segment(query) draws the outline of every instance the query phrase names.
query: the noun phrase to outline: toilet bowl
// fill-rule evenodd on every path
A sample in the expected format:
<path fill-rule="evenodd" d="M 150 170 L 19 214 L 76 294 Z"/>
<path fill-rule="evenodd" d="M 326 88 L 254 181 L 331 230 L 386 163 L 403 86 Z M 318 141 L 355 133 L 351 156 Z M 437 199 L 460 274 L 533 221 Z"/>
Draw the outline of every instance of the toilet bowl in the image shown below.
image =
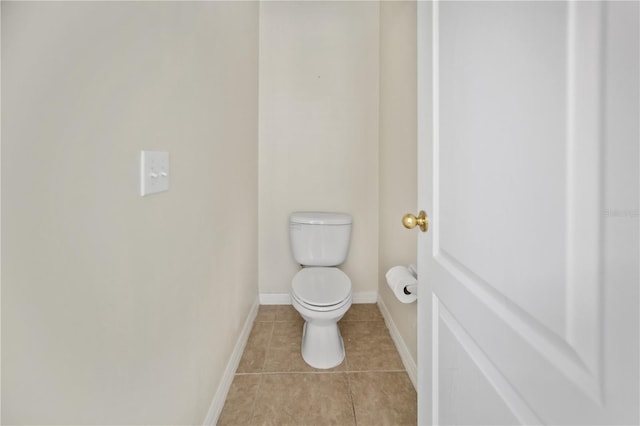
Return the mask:
<path fill-rule="evenodd" d="M 301 315 L 305 321 L 301 349 L 302 356 L 306 363 L 315 368 L 324 369 L 332 368 L 340 364 L 345 356 L 344 344 L 338 328 L 337 323 L 349 309 L 352 303 L 351 281 L 347 275 L 339 269 L 334 267 L 305 267 L 294 276 L 291 289 L 292 303 L 294 307 Z"/>

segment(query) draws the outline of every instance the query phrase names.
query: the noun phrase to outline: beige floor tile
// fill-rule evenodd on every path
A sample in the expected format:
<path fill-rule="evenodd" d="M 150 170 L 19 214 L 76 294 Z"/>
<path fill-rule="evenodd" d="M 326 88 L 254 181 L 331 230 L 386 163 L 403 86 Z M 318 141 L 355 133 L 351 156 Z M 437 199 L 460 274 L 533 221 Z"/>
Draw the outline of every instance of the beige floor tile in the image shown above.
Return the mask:
<path fill-rule="evenodd" d="M 264 372 L 275 373 L 305 372 L 309 372 L 313 369 L 305 363 L 301 356 L 299 348 L 284 348 L 278 349 L 270 348 L 267 352 L 264 365 Z"/>
<path fill-rule="evenodd" d="M 266 349 L 270 341 L 273 330 L 273 323 L 265 322 L 255 322 L 247 342 L 247 347 L 262 348 Z"/>
<path fill-rule="evenodd" d="M 261 378 L 261 375 L 236 375 L 231 386 L 222 411 L 218 420 L 217 425 L 221 426 L 226 425 L 249 425 Z"/>
<path fill-rule="evenodd" d="M 273 329 L 273 323 L 269 322 L 255 322 L 244 351 L 236 371 L 238 373 L 252 373 L 261 372 L 263 368 L 267 350 Z"/>
<path fill-rule="evenodd" d="M 302 357 L 300 347 L 294 349 L 290 348 L 276 349 L 272 348 L 268 349 L 265 359 L 263 371 L 273 373 L 299 373 L 303 372 L 316 373 L 321 373 L 341 371 L 346 371 L 346 364 L 344 361 L 336 367 L 329 369 L 317 369 L 308 365 Z"/>
<path fill-rule="evenodd" d="M 263 371 L 264 366 L 267 352 L 266 349 L 260 348 L 246 348 L 240 361 L 236 373 L 240 374 L 247 373 L 258 373 Z"/>
<path fill-rule="evenodd" d="M 260 305 L 258 311 L 258 313 L 256 317 L 255 322 L 271 322 L 275 320 L 276 313 L 277 307 L 276 305 Z"/>
<path fill-rule="evenodd" d="M 346 374 L 342 373 L 318 374 L 302 374 L 282 374 L 264 375 L 257 398 L 253 414 L 252 424 L 261 425 L 355 425 L 355 422 Z"/>
<path fill-rule="evenodd" d="M 272 337 L 268 348 L 278 348 L 289 347 L 300 348 L 302 336 L 302 332 L 304 324 L 296 321 L 289 321 L 285 322 L 274 322 Z"/>
<path fill-rule="evenodd" d="M 362 425 L 415 425 L 417 421 L 417 395 L 410 380 L 405 372 L 369 372 L 365 373 L 349 373 L 349 378 L 357 424 Z"/>
<path fill-rule="evenodd" d="M 415 394 L 376 304 L 355 304 L 339 324 L 347 355 L 343 363 L 334 369 L 326 370 L 314 369 L 305 363 L 300 353 L 304 321 L 291 305 L 261 306 L 248 341 L 235 377 L 219 420 L 219 424 L 323 425 L 327 424 L 354 425 L 357 419 L 359 425 L 390 424 L 416 424 Z"/>
<path fill-rule="evenodd" d="M 337 371 L 346 371 L 346 367 L 347 363 L 343 361 L 341 364 L 334 368 L 320 369 L 312 367 L 305 362 L 300 351 L 300 347 L 295 348 L 269 348 L 266 354 L 263 371 L 266 373 L 325 373 Z"/>
<path fill-rule="evenodd" d="M 348 370 L 354 371 L 404 370 L 402 362 L 386 327 L 384 322 L 374 321 L 348 321 L 339 323 L 345 346 Z"/>
<path fill-rule="evenodd" d="M 275 321 L 289 321 L 304 322 L 303 318 L 299 314 L 292 305 L 277 305 Z"/>
<path fill-rule="evenodd" d="M 383 321 L 382 315 L 377 304 L 353 304 L 341 320 L 342 321 Z"/>
<path fill-rule="evenodd" d="M 301 354 L 301 348 L 303 329 L 304 322 L 275 322 L 272 338 L 268 347 L 263 372 L 318 372 L 345 371 L 345 362 L 332 369 L 316 369 L 306 364 Z"/>

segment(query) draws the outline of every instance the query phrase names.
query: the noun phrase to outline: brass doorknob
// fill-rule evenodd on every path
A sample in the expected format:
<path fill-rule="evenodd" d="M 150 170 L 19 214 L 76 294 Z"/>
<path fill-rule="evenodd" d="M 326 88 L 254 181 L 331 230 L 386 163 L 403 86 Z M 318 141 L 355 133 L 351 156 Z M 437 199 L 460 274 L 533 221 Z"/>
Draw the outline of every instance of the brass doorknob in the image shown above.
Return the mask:
<path fill-rule="evenodd" d="M 412 229 L 418 226 L 422 232 L 426 232 L 428 229 L 428 217 L 424 211 L 420 211 L 417 217 L 410 213 L 403 216 L 402 221 L 403 225 L 408 229 Z"/>

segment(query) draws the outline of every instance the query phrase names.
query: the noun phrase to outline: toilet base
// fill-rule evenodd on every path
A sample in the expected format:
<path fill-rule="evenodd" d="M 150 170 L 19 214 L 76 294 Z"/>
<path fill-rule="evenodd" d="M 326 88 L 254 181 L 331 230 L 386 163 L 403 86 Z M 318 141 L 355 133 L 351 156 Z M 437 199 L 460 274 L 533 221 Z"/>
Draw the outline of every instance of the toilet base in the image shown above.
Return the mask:
<path fill-rule="evenodd" d="M 341 319 L 351 306 L 352 300 L 351 294 L 349 294 L 348 299 L 336 309 L 331 311 L 315 311 L 301 303 L 293 296 L 292 301 L 293 307 L 298 311 L 305 321 L 301 346 L 301 353 L 305 362 L 312 367 L 320 369 L 327 369 L 335 367 L 342 363 L 345 357 L 345 351 L 343 341 L 337 323 Z"/>
<path fill-rule="evenodd" d="M 341 364 L 345 357 L 345 353 L 343 341 L 336 322 L 317 325 L 305 321 L 303 332 L 301 351 L 302 357 L 307 364 L 315 368 L 322 369 L 327 369 L 335 367 Z"/>

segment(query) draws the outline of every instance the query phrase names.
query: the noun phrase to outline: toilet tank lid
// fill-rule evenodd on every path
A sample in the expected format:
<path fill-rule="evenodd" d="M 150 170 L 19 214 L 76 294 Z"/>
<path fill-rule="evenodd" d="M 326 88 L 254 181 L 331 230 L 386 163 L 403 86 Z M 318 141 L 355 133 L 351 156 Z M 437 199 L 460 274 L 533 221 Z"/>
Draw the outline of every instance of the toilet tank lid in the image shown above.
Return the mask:
<path fill-rule="evenodd" d="M 325 212 L 294 212 L 290 214 L 290 222 L 295 223 L 317 225 L 343 225 L 352 223 L 352 216 L 347 213 Z"/>

